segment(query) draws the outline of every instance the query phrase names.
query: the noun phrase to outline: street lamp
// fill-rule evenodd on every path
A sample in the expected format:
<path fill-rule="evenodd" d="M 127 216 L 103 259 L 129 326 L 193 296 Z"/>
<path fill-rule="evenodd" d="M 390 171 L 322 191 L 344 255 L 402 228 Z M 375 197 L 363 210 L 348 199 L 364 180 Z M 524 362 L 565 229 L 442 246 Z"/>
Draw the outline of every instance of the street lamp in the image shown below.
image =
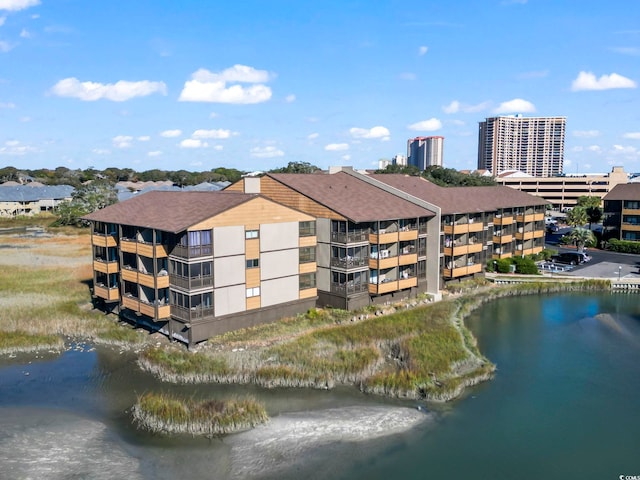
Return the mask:
<path fill-rule="evenodd" d="M 494 273 L 498 273 L 497 270 L 497 261 L 494 260 L 493 262 L 494 268 Z"/>
<path fill-rule="evenodd" d="M 621 271 L 622 267 L 620 265 L 618 268 L 618 280 L 622 279 L 621 278 Z"/>

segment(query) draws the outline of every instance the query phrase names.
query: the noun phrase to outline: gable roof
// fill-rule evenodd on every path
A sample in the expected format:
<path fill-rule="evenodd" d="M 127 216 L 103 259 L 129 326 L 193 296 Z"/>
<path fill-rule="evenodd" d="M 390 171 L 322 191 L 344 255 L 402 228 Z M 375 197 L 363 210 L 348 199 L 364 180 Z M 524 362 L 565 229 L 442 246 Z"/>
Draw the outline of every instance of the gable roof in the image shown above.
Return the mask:
<path fill-rule="evenodd" d="M 19 201 L 23 202 L 27 201 L 30 202 L 42 200 L 62 200 L 72 198 L 75 187 L 68 185 L 36 186 L 27 186 L 32 184 L 25 185 L 7 186 L 0 188 L 0 201 L 13 202 Z"/>
<path fill-rule="evenodd" d="M 440 207 L 443 214 L 468 213 L 492 211 L 501 208 L 545 205 L 549 203 L 542 198 L 505 186 L 480 186 L 458 187 L 443 187 L 436 185 L 421 177 L 401 174 L 371 174 L 371 178 L 403 191 Z"/>
<path fill-rule="evenodd" d="M 628 183 L 624 184 L 620 184 L 616 185 L 613 189 L 603 197 L 603 201 L 630 200 L 636 200 L 640 201 L 640 183 Z"/>
<path fill-rule="evenodd" d="M 257 194 L 247 194 L 229 191 L 225 192 L 215 191 L 202 192 L 190 191 L 166 191 L 154 190 L 116 204 L 104 208 L 83 217 L 83 219 L 156 229 L 173 233 L 181 232 L 196 224 L 257 197 Z"/>
<path fill-rule="evenodd" d="M 330 174 L 326 173 L 302 174 L 267 174 L 267 176 L 347 218 L 356 223 L 383 220 L 390 220 L 406 218 L 431 217 L 436 214 L 432 211 L 417 205 L 369 184 L 344 172 Z"/>

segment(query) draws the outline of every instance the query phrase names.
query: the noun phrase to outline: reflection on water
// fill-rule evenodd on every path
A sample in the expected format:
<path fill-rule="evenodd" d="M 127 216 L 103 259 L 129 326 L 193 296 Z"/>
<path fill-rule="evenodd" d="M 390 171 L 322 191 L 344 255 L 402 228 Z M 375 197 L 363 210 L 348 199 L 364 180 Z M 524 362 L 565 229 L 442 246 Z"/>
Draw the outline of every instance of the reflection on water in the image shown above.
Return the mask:
<path fill-rule="evenodd" d="M 414 403 L 362 395 L 355 388 L 342 388 L 331 391 L 265 389 L 237 386 L 162 384 L 136 367 L 134 354 L 106 348 L 76 348 L 59 356 L 0 358 L 0 478 L 113 478 L 170 479 L 186 476 L 193 480 L 216 478 L 343 478 L 347 479 L 429 478 L 616 478 L 622 474 L 638 474 L 637 434 L 640 430 L 637 401 L 640 396 L 640 309 L 637 295 L 574 295 L 510 298 L 488 304 L 468 319 L 483 352 L 499 366 L 495 379 L 472 389 L 465 398 L 448 405 L 432 405 L 429 416 L 418 412 Z M 268 425 L 249 432 L 211 440 L 187 437 L 168 438 L 134 430 L 128 412 L 137 395 L 146 391 L 164 391 L 194 397 L 224 397 L 250 393 L 264 403 L 272 419 Z"/>

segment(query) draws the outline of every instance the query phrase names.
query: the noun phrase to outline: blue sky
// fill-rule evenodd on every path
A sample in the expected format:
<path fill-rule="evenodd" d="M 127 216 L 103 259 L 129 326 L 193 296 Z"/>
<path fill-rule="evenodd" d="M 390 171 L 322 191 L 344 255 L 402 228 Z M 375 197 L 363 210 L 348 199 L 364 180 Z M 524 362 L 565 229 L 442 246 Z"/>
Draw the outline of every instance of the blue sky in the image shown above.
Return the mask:
<path fill-rule="evenodd" d="M 567 117 L 565 172 L 607 172 L 616 164 L 631 172 L 640 172 L 640 2 L 636 0 L 560 0 L 358 1 L 246 0 L 235 2 L 192 0 L 0 0 L 0 165 L 31 169 L 44 168 L 130 167 L 140 171 L 156 168 L 200 171 L 222 166 L 248 171 L 272 169 L 292 161 L 309 162 L 323 168 L 333 165 L 352 165 L 358 168 L 376 168 L 379 159 L 406 152 L 406 139 L 429 135 L 444 135 L 444 166 L 459 169 L 476 168 L 478 122 L 498 114 Z"/>

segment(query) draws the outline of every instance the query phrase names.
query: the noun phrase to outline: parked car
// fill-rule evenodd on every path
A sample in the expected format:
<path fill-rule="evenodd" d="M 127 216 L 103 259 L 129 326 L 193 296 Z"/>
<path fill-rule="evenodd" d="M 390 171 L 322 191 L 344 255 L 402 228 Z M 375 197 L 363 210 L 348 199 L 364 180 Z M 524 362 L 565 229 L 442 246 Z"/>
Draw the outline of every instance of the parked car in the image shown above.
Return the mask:
<path fill-rule="evenodd" d="M 552 223 L 547 225 L 546 230 L 549 233 L 554 233 L 558 231 L 559 229 L 558 225 L 556 223 Z"/>
<path fill-rule="evenodd" d="M 564 252 L 552 257 L 552 261 L 573 265 L 577 265 L 584 264 L 592 259 L 586 253 L 576 252 Z"/>

